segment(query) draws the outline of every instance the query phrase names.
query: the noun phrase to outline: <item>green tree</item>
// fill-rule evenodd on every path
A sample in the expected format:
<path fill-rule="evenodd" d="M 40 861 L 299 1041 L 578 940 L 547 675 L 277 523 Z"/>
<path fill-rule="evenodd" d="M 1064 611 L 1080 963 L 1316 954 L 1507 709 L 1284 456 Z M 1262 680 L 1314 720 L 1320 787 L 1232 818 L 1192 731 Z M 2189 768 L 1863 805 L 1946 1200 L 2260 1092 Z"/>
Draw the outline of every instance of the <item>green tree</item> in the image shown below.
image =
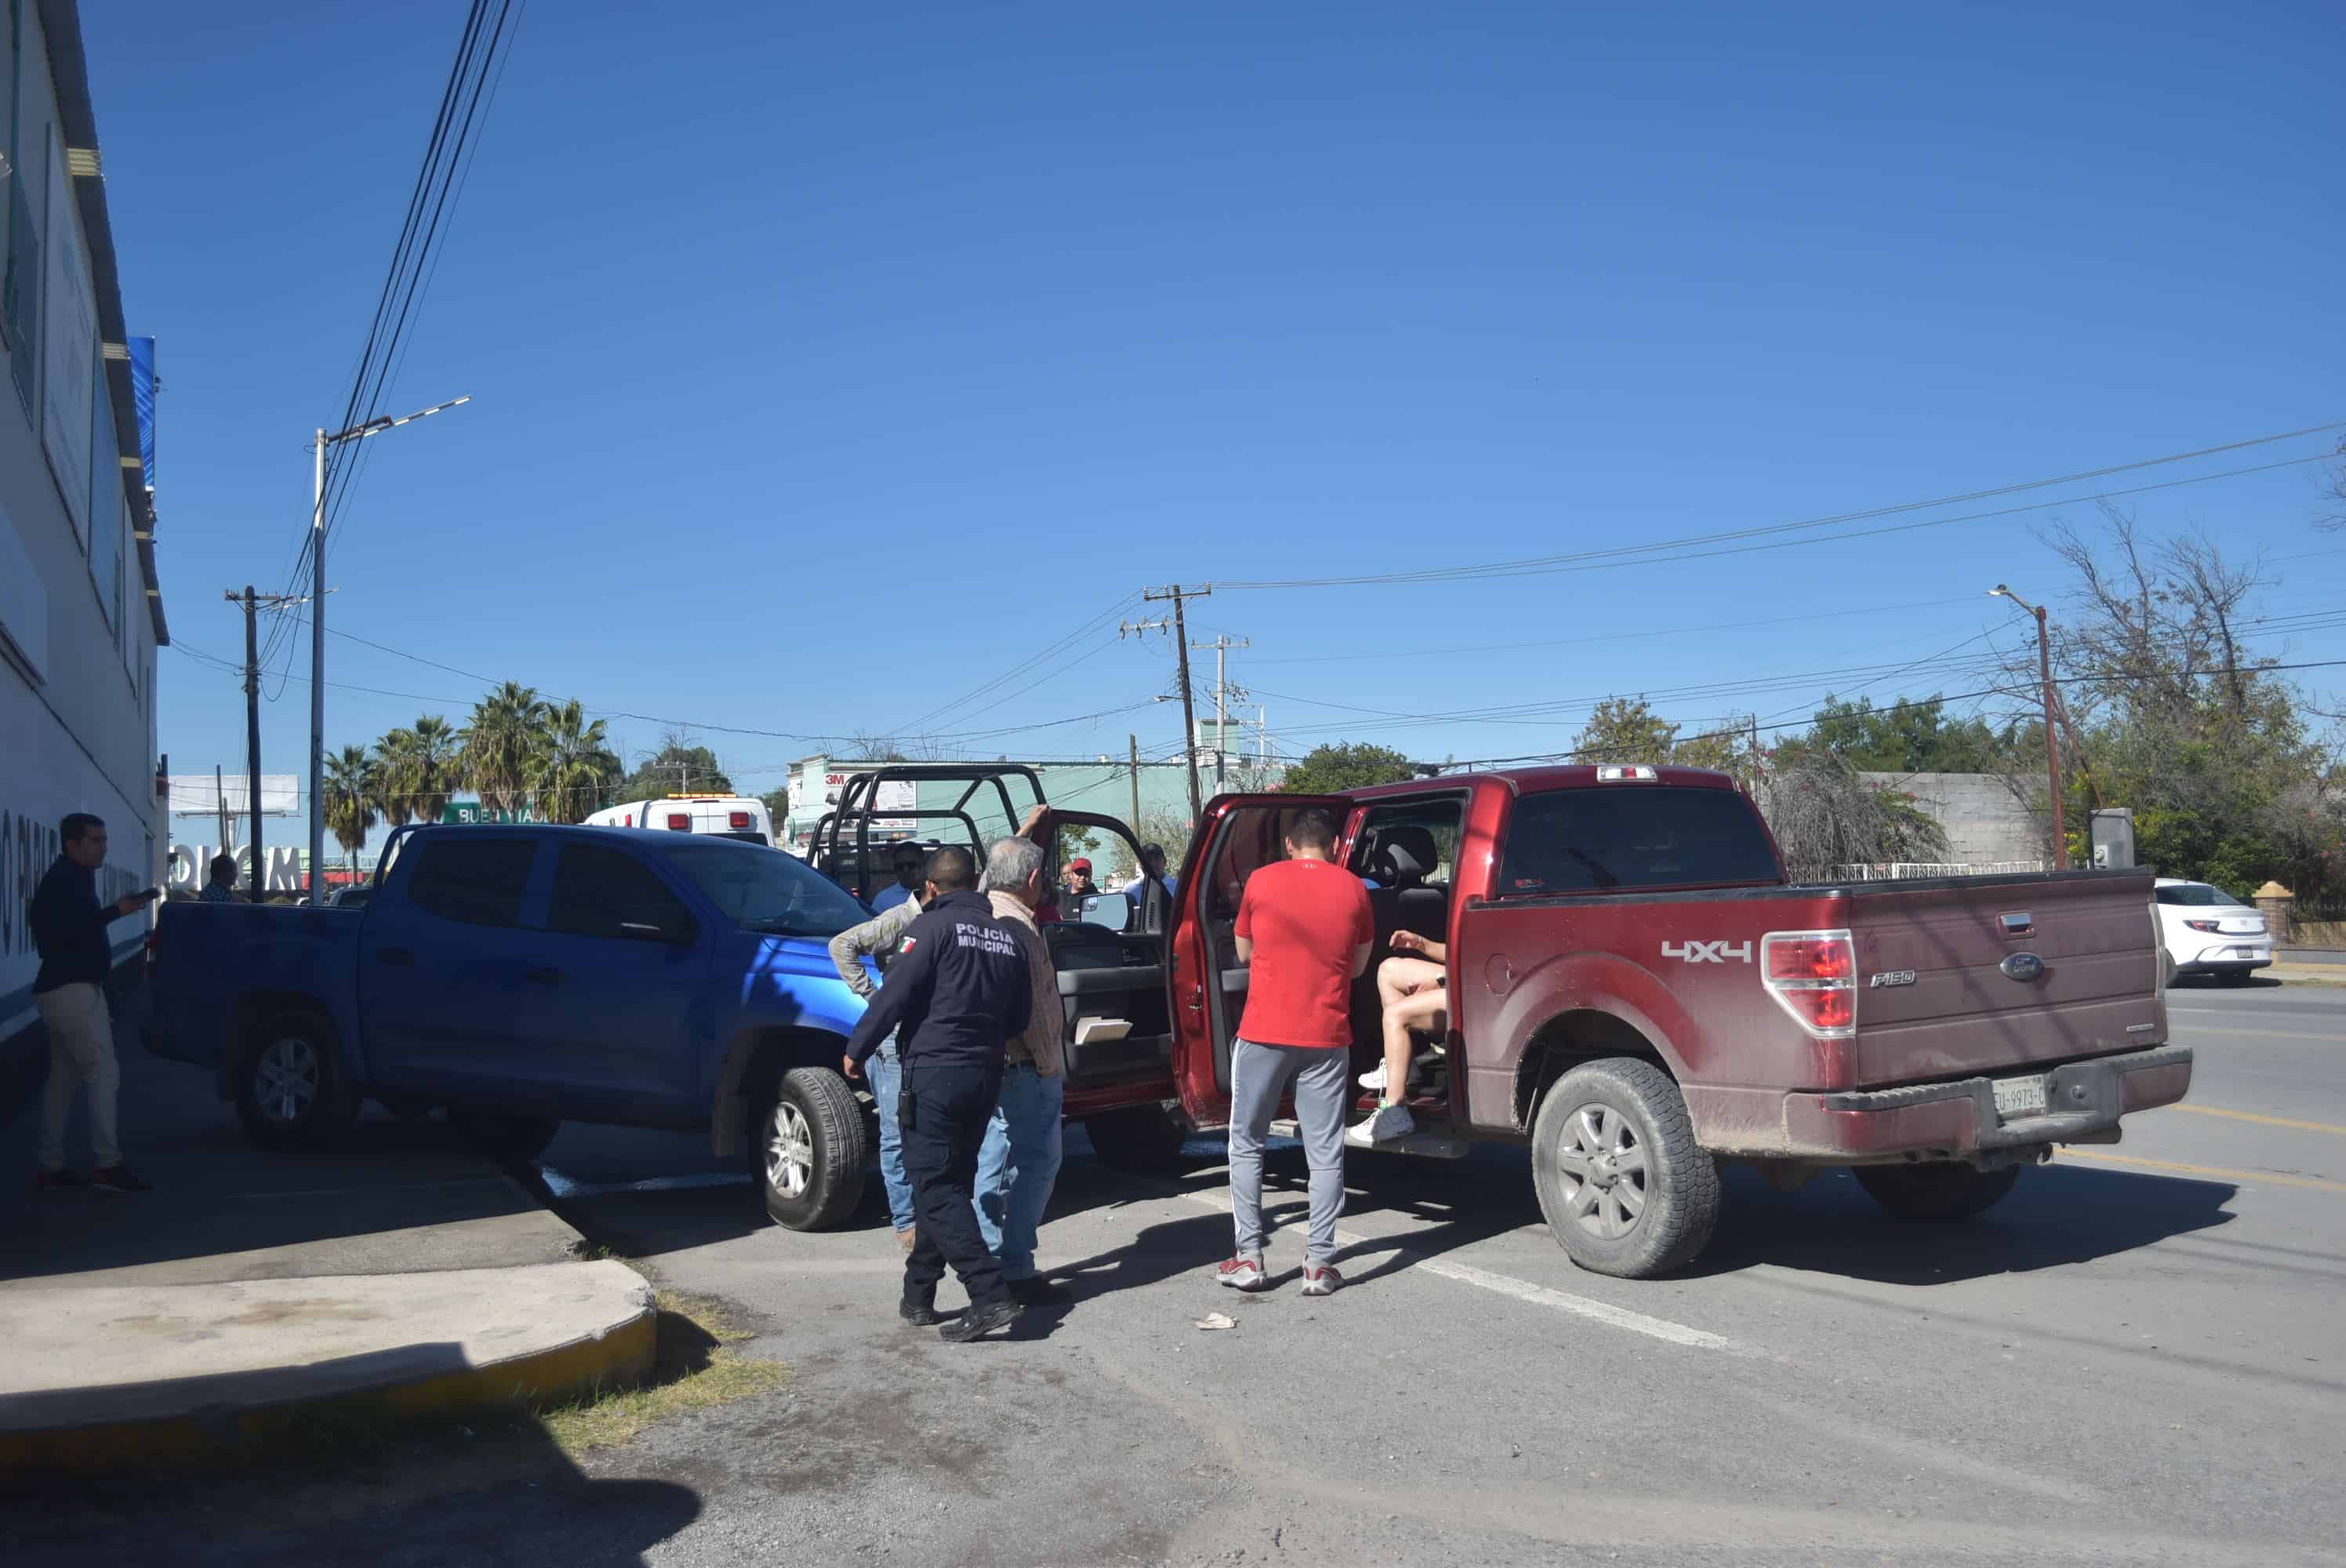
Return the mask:
<path fill-rule="evenodd" d="M 713 752 L 705 747 L 689 745 L 681 732 L 665 735 L 661 748 L 637 766 L 621 783 L 613 798 L 618 799 L 660 799 L 671 793 L 701 793 L 731 794 L 735 788 Z"/>
<path fill-rule="evenodd" d="M 373 746 L 373 771 L 379 793 L 374 804 L 384 823 L 394 828 L 406 824 L 414 814 L 413 802 L 406 787 L 417 742 L 413 730 L 402 727 L 388 730 Z"/>
<path fill-rule="evenodd" d="M 355 853 L 378 822 L 377 806 L 382 791 L 379 766 L 364 746 L 349 745 L 325 759 L 322 804 L 325 827 L 350 857 L 351 869 L 355 872 Z"/>
<path fill-rule="evenodd" d="M 508 681 L 475 705 L 464 744 L 464 779 L 479 796 L 484 807 L 508 812 L 522 805 L 544 744 L 551 708 L 534 688 Z"/>
<path fill-rule="evenodd" d="M 419 716 L 401 753 L 402 768 L 394 788 L 413 820 L 427 822 L 439 822 L 450 797 L 462 783 L 462 763 L 465 735 L 439 715 Z"/>
<path fill-rule="evenodd" d="M 2011 726 L 1999 729 L 1980 718 L 1951 718 L 1944 711 L 1944 698 L 1935 695 L 1926 699 L 1897 699 L 1877 708 L 1868 696 L 1849 702 L 1828 694 L 1809 731 L 1778 745 L 1779 759 L 1786 764 L 1812 752 L 1829 752 L 1858 771 L 1903 773 L 1935 772 L 2006 772 L 2019 755 Z"/>
<path fill-rule="evenodd" d="M 1582 763 L 1660 766 L 1671 761 L 1678 727 L 1654 714 L 1648 703 L 1643 698 L 1607 697 L 1599 703 L 1573 743 L 1573 760 Z"/>
<path fill-rule="evenodd" d="M 620 759 L 609 748 L 605 720 L 586 720 L 581 703 L 574 698 L 551 708 L 542 744 L 533 757 L 530 786 L 537 809 L 551 822 L 576 823 L 608 802 L 611 787 L 623 771 Z"/>
<path fill-rule="evenodd" d="M 1370 743 L 1329 743 L 1319 746 L 1286 772 L 1282 789 L 1294 793 L 1324 794 L 1408 779 L 1416 776 L 1416 769 L 1402 752 Z M 1168 856 L 1173 846 L 1167 842 Z"/>
<path fill-rule="evenodd" d="M 790 805 L 788 787 L 783 785 L 760 797 L 769 814 L 777 843 L 783 842 L 789 836 L 788 816 Z"/>

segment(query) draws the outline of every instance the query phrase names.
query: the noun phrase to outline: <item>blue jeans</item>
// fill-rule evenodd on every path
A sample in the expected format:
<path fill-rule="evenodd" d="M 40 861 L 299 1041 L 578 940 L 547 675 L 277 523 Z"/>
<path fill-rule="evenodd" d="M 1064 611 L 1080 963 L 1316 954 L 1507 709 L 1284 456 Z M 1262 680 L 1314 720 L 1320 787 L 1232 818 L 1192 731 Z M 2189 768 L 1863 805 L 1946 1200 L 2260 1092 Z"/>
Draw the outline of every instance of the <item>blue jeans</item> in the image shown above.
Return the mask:
<path fill-rule="evenodd" d="M 981 1232 L 1009 1280 L 1031 1278 L 1036 1274 L 1035 1256 L 1038 1228 L 1062 1160 L 1063 1076 L 1040 1074 L 1030 1064 L 1015 1064 L 1006 1069 L 995 1111 L 981 1147 L 974 1202 Z"/>
<path fill-rule="evenodd" d="M 899 1232 L 914 1227 L 916 1222 L 913 1195 L 903 1157 L 898 1106 L 901 1070 L 896 1036 L 892 1033 L 867 1062 L 865 1070 L 878 1113 L 880 1167 L 892 1224 Z"/>

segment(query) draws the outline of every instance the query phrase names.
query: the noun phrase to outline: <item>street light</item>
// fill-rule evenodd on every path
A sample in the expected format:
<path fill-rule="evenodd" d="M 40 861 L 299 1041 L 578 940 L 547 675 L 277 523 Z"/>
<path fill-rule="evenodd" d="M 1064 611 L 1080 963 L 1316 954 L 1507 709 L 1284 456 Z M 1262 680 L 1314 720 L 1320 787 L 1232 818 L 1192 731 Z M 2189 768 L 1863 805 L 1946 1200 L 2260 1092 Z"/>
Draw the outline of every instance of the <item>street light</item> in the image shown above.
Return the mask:
<path fill-rule="evenodd" d="M 311 597 L 312 652 L 311 695 L 311 727 L 309 776 L 310 835 L 308 877 L 310 903 L 314 909 L 322 901 L 324 823 L 322 793 L 324 701 L 323 606 L 328 590 L 325 585 L 325 501 L 326 459 L 328 449 L 343 442 L 360 440 L 470 402 L 469 394 L 399 418 L 378 417 L 331 434 L 321 427 L 316 430 L 313 473 L 313 513 L 311 543 L 313 586 Z"/>
<path fill-rule="evenodd" d="M 1990 596 L 2005 597 L 2035 616 L 2039 645 L 2041 685 L 2048 782 L 2053 817 L 2055 870 L 2068 870 L 2063 793 L 2055 729 L 2055 696 L 2049 661 L 2049 637 L 2045 608 L 2030 605 L 2001 583 L 1988 592 Z"/>

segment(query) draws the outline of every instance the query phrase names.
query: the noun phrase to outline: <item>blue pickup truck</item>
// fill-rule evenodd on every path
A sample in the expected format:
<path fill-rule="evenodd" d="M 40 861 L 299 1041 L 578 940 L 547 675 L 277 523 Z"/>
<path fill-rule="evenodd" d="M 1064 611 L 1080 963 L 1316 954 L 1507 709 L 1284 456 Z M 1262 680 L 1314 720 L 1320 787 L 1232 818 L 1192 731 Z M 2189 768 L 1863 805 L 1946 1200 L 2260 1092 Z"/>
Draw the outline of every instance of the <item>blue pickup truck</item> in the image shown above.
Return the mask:
<path fill-rule="evenodd" d="M 209 1070 L 255 1143 L 275 1148 L 333 1138 L 370 1096 L 403 1116 L 444 1107 L 461 1131 L 506 1157 L 534 1158 L 566 1120 L 708 1132 L 719 1156 L 747 1156 L 774 1220 L 794 1229 L 821 1228 L 843 1221 L 861 1196 L 867 1138 L 865 1112 L 840 1069 L 845 1038 L 864 1008 L 828 960 L 827 939 L 870 915 L 852 894 L 788 854 L 729 840 L 607 827 L 435 827 L 403 829 L 387 846 L 371 896 L 359 907 L 318 909 L 189 902 L 165 905 L 152 943 L 150 1050 Z"/>

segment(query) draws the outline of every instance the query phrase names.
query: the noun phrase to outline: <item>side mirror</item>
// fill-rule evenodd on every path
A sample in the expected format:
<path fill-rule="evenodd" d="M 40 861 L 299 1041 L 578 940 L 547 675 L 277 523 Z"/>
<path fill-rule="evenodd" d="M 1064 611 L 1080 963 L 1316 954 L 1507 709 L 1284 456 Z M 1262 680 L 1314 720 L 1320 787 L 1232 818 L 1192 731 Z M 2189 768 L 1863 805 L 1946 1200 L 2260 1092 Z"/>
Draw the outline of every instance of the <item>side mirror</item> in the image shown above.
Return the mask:
<path fill-rule="evenodd" d="M 1119 891 L 1087 895 L 1081 901 L 1079 921 L 1120 933 L 1131 930 L 1137 910 L 1133 900 Z"/>

